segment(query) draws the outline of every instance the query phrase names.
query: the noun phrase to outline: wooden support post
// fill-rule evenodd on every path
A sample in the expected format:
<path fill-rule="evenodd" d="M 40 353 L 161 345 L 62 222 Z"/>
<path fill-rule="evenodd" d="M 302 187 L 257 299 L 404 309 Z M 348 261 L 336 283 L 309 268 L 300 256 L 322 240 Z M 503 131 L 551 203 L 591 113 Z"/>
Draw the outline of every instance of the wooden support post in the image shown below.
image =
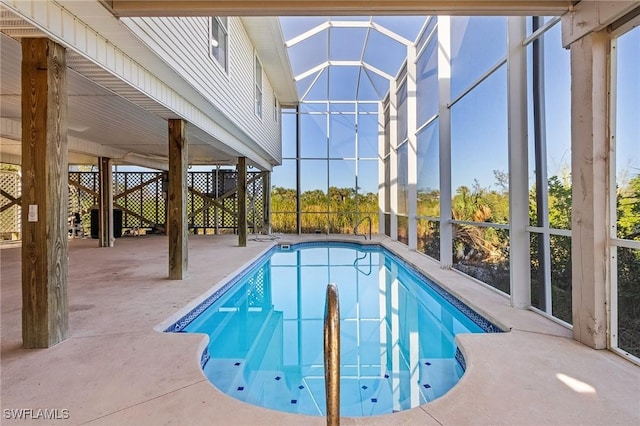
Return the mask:
<path fill-rule="evenodd" d="M 246 196 L 247 176 L 246 157 L 238 157 L 237 171 L 238 201 L 238 225 L 239 247 L 246 247 L 247 243 L 247 219 Z"/>
<path fill-rule="evenodd" d="M 188 151 L 186 136 L 186 121 L 178 119 L 170 119 L 168 123 L 169 135 L 169 164 L 167 224 L 167 228 L 169 243 L 169 279 L 183 280 L 187 276 L 188 257 L 187 218 L 186 214 Z"/>
<path fill-rule="evenodd" d="M 113 205 L 112 186 L 113 177 L 112 168 L 112 159 L 100 156 L 99 161 L 99 185 L 100 189 L 99 206 L 99 247 L 113 247 L 114 235 Z"/>
<path fill-rule="evenodd" d="M 608 212 L 608 155 L 609 149 L 608 96 L 608 57 L 610 46 L 609 34 L 605 31 L 590 34 L 571 44 L 571 69 L 572 197 L 572 315 L 574 339 L 596 349 L 607 348 L 607 322 L 606 301 L 608 274 L 610 216 Z"/>
<path fill-rule="evenodd" d="M 68 271 L 68 221 L 67 91 L 65 49 L 47 38 L 22 39 L 22 294 L 23 298 L 22 315 L 22 328 L 23 344 L 24 348 L 47 348 L 66 339 L 68 332 L 68 302 L 67 293 Z"/>
<path fill-rule="evenodd" d="M 271 234 L 271 172 L 265 171 L 263 174 L 263 204 L 264 202 L 263 211 L 263 222 L 262 227 L 265 231 L 266 234 Z"/>

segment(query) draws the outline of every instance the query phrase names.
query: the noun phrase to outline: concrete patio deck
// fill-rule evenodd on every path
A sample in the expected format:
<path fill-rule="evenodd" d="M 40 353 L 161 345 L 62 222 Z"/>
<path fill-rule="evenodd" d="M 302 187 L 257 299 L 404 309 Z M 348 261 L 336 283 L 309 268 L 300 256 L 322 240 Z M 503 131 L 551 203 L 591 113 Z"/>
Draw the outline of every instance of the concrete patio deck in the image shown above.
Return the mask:
<path fill-rule="evenodd" d="M 248 405 L 219 392 L 203 375 L 198 361 L 206 339 L 199 335 L 160 333 L 155 328 L 271 246 L 271 241 L 249 241 L 248 248 L 237 248 L 237 236 L 189 236 L 189 277 L 182 281 L 167 280 L 167 239 L 163 236 L 130 237 L 118 239 L 114 248 L 97 248 L 97 240 L 79 239 L 69 241 L 69 282 L 70 338 L 50 349 L 22 350 L 21 329 L 20 247 L 3 247 L 0 251 L 1 279 L 1 392 L 2 424 L 178 425 L 324 425 L 324 418 L 288 414 Z M 429 259 L 385 238 L 379 241 L 427 273 L 461 299 L 510 333 L 458 336 L 458 341 L 467 361 L 467 371 L 459 383 L 443 397 L 413 410 L 378 417 L 342 419 L 342 424 L 373 425 L 500 425 L 640 425 L 640 368 L 609 351 L 595 351 L 571 339 L 571 331 L 533 312 L 511 309 L 506 298 L 453 271 L 442 270 Z M 15 419 L 20 409 L 32 409 L 31 418 L 41 409 L 57 410 L 59 420 Z M 295 236 L 280 236 L 279 242 L 295 242 L 302 238 Z M 316 240 L 327 236 L 308 236 Z"/>

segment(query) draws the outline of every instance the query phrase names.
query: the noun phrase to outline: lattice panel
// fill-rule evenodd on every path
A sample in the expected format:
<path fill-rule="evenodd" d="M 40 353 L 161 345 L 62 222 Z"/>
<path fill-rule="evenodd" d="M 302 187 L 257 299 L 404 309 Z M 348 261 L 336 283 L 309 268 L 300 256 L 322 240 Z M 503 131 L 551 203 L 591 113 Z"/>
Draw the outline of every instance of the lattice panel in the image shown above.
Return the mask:
<path fill-rule="evenodd" d="M 247 204 L 248 220 L 250 224 L 254 225 L 249 228 L 253 228 L 253 232 L 257 232 L 261 230 L 266 222 L 265 213 L 265 202 L 264 185 L 263 181 L 264 177 L 260 172 L 248 173 L 248 179 L 256 178 L 248 185 L 247 192 Z"/>
<path fill-rule="evenodd" d="M 18 238 L 21 231 L 21 179 L 19 171 L 10 171 L 2 170 L 0 173 L 0 239 L 7 239 Z"/>
<path fill-rule="evenodd" d="M 188 172 L 187 185 L 190 189 L 187 195 L 187 211 L 189 228 L 208 228 L 209 217 L 212 213 L 212 207 L 208 207 L 207 202 L 208 198 L 215 198 L 214 183 L 210 172 Z"/>
<path fill-rule="evenodd" d="M 158 225 L 164 225 L 166 220 L 166 207 L 163 192 L 163 172 L 120 172 L 114 178 L 114 208 L 122 209 L 122 229 L 141 228 L 152 228 Z"/>
<path fill-rule="evenodd" d="M 225 229 L 237 231 L 237 172 L 233 170 L 214 170 L 210 172 L 189 172 L 187 178 L 188 191 L 187 196 L 188 225 L 192 229 Z M 166 174 L 162 172 L 120 172 L 113 175 L 114 208 L 122 210 L 122 229 L 163 227 L 166 220 Z M 99 194 L 99 176 L 97 172 L 69 172 L 69 204 L 68 213 L 70 218 L 76 211 L 80 213 L 85 233 L 90 233 L 91 211 L 98 208 Z M 20 232 L 20 202 L 6 208 L 12 201 L 20 196 L 20 177 L 18 173 L 4 171 L 0 176 L 0 188 L 3 192 L 0 198 L 0 208 L 4 209 L 0 215 L 0 233 Z M 266 221 L 265 214 L 265 194 L 263 182 L 264 176 L 259 172 L 248 172 L 247 177 L 247 212 L 250 232 L 259 232 Z"/>
<path fill-rule="evenodd" d="M 188 216 L 189 227 L 195 229 L 201 228 L 210 229 L 220 228 L 237 230 L 237 172 L 230 170 L 213 171 L 209 172 L 189 172 L 188 183 L 189 190 L 187 202 Z M 265 220 L 263 176 L 260 172 L 250 172 L 247 176 L 248 181 L 247 190 L 247 211 L 250 230 L 254 232 L 260 229 Z"/>
<path fill-rule="evenodd" d="M 68 216 L 71 217 L 75 212 L 79 212 L 81 216 L 82 226 L 87 235 L 90 231 L 90 219 L 91 209 L 98 209 L 98 196 L 99 192 L 98 175 L 96 172 L 69 172 L 69 191 Z"/>

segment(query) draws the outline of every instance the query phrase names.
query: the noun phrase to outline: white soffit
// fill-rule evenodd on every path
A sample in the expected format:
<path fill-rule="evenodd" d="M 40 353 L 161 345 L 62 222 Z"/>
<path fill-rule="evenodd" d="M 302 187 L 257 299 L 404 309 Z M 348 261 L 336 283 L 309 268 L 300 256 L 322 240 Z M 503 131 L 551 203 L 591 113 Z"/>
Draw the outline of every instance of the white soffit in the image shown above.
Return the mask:
<path fill-rule="evenodd" d="M 285 47 L 284 39 L 278 18 L 274 17 L 242 17 L 241 19 L 249 37 L 256 50 L 262 64 L 264 70 L 274 89 L 276 95 L 281 104 L 288 105 L 297 104 L 298 100 L 298 92 L 295 84 L 287 50 Z"/>

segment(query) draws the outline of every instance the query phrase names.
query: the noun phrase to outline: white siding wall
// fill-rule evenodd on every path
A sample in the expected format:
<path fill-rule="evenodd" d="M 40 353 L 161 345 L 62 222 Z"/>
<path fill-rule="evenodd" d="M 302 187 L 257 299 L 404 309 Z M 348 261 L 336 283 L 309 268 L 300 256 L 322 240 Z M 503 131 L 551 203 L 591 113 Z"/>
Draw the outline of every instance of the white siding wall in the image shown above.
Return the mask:
<path fill-rule="evenodd" d="M 233 17 L 228 18 L 229 61 L 227 74 L 209 54 L 209 17 L 172 17 L 170 18 L 122 18 L 123 22 L 144 40 L 153 39 L 155 44 L 150 45 L 170 66 L 197 90 L 201 93 L 234 124 L 251 138 L 271 156 L 270 162 L 281 163 L 280 120 L 274 121 L 274 93 L 267 76 L 263 73 L 263 111 L 262 118 L 255 115 L 254 108 L 254 48 L 239 18 Z"/>

